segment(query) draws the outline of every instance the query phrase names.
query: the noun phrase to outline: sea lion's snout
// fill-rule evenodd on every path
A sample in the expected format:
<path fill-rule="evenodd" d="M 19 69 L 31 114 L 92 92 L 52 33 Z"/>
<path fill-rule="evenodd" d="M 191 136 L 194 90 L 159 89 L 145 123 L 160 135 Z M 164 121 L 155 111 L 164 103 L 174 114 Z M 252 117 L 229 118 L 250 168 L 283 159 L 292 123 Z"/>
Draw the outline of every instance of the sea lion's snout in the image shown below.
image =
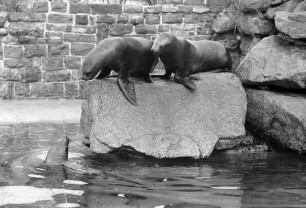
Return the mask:
<path fill-rule="evenodd" d="M 88 72 L 82 72 L 82 76 L 81 79 L 86 81 L 92 79 L 90 77 L 90 73 Z"/>

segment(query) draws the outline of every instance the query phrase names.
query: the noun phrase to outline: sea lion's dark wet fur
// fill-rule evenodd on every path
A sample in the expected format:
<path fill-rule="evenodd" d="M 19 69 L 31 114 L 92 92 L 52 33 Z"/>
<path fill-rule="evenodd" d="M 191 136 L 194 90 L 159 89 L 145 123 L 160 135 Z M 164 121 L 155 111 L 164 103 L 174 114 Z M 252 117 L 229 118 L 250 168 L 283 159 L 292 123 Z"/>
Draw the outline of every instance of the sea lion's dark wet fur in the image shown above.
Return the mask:
<path fill-rule="evenodd" d="M 212 71 L 218 69 L 232 69 L 232 60 L 230 55 L 226 48 L 220 43 L 215 41 L 206 40 L 198 41 L 191 41 L 180 38 L 168 33 L 161 33 L 154 41 L 154 43 L 151 49 L 155 54 L 159 55 L 159 56 L 165 67 L 166 72 L 165 73 L 164 78 L 169 78 L 173 72 L 175 74 L 174 78 L 175 82 L 182 84 L 188 88 L 192 90 L 198 89 L 192 81 L 188 79 L 189 75 L 201 72 L 205 72 Z"/>
<path fill-rule="evenodd" d="M 70 141 L 68 137 L 64 136 L 57 141 L 53 142 L 49 150 L 45 160 L 44 162 L 48 165 L 60 164 L 61 163 L 65 162 L 68 158 L 68 154 L 69 142 Z"/>
<path fill-rule="evenodd" d="M 91 52 L 86 55 L 83 62 L 82 69 L 83 75 L 82 79 L 87 80 L 91 80 L 99 73 L 97 80 L 109 76 L 111 70 L 118 72 L 118 84 L 124 95 L 133 105 L 137 105 L 136 95 L 133 82 L 129 81 L 129 76 L 143 77 L 145 81 L 151 83 L 153 81 L 150 75 L 158 61 L 158 58 L 150 50 L 153 44 L 150 40 L 138 37 L 113 37 L 102 40 Z"/>

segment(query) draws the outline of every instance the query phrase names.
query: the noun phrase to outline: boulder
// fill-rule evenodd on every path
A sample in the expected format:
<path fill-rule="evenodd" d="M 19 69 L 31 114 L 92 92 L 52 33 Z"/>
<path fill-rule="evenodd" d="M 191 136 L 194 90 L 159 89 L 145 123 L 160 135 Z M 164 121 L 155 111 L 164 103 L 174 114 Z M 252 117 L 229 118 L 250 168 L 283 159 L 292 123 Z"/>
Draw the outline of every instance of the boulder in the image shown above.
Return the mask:
<path fill-rule="evenodd" d="M 241 11 L 245 13 L 254 12 L 262 11 L 266 11 L 272 4 L 275 1 L 273 0 L 234 0 L 231 2 L 233 2 L 236 9 Z"/>
<path fill-rule="evenodd" d="M 269 143 L 273 143 L 283 148 L 290 149 L 302 153 L 306 153 L 306 96 L 301 94 L 283 93 L 282 94 L 274 92 L 251 89 L 246 89 L 248 103 L 247 120 L 248 124 L 253 127 L 253 131 L 262 134 L 262 138 L 266 139 Z"/>
<path fill-rule="evenodd" d="M 276 17 L 275 16 L 276 12 L 281 11 L 293 12 L 296 8 L 303 0 L 291 0 L 289 1 L 288 1 L 284 3 L 279 6 L 275 7 L 270 7 L 267 11 L 265 16 L 269 19 L 272 20 Z"/>
<path fill-rule="evenodd" d="M 306 89 L 306 46 L 298 46 L 292 45 L 277 36 L 270 36 L 263 39 L 255 45 L 242 61 L 235 72 L 243 83 L 253 85 L 268 85 L 277 86 L 290 89 Z"/>
<path fill-rule="evenodd" d="M 299 3 L 295 9 L 294 8 L 294 12 L 301 12 L 306 11 L 306 1 L 304 0 L 303 2 Z"/>
<path fill-rule="evenodd" d="M 277 12 L 275 18 L 275 25 L 278 30 L 290 36 L 291 38 L 296 39 L 306 39 L 306 12 L 296 12 L 292 13 L 288 12 Z"/>
<path fill-rule="evenodd" d="M 227 32 L 235 29 L 235 24 L 230 17 L 226 12 L 221 12 L 214 20 L 213 18 L 212 26 L 212 30 L 217 33 L 222 33 Z"/>
<path fill-rule="evenodd" d="M 85 137 L 85 141 L 92 151 L 96 153 L 106 153 L 122 148 L 131 150 L 159 158 L 172 158 L 181 157 L 204 158 L 209 156 L 212 152 L 219 138 L 229 141 L 245 135 L 244 123 L 246 110 L 246 99 L 244 90 L 239 80 L 234 74 L 228 73 L 221 73 L 217 74 L 209 73 L 201 73 L 195 82 L 198 88 L 196 92 L 192 93 L 183 86 L 174 82 L 173 80 L 167 80 L 155 79 L 154 83 L 150 84 L 134 79 L 138 102 L 138 106 L 131 105 L 124 97 L 118 87 L 115 78 L 111 78 L 86 82 L 84 91 L 85 99 L 82 107 L 81 126 Z"/>

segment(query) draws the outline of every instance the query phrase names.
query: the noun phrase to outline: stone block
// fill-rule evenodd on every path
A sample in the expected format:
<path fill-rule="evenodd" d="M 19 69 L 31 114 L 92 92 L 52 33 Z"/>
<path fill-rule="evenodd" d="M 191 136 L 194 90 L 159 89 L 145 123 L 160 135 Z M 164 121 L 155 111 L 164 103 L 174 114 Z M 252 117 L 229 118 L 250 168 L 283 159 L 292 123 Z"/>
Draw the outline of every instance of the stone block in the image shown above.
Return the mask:
<path fill-rule="evenodd" d="M 122 5 L 120 4 L 90 4 L 91 8 L 92 14 L 122 14 Z"/>
<path fill-rule="evenodd" d="M 247 122 L 254 131 L 255 134 L 258 135 L 268 143 L 275 144 L 282 148 L 305 154 L 306 150 L 306 98 L 304 94 L 284 93 L 277 93 L 270 91 L 257 90 L 253 89 L 248 89 L 247 92 L 248 105 L 247 118 Z"/>
<path fill-rule="evenodd" d="M 170 26 L 168 25 L 158 25 L 158 32 L 169 32 L 170 28 Z"/>
<path fill-rule="evenodd" d="M 71 79 L 71 75 L 69 70 L 58 70 L 54 71 L 47 71 L 43 73 L 43 81 L 46 82 L 57 82 L 70 81 Z"/>
<path fill-rule="evenodd" d="M 19 45 L 5 45 L 4 48 L 4 58 L 23 58 L 23 47 Z"/>
<path fill-rule="evenodd" d="M 63 97 L 64 93 L 64 87 L 62 83 L 32 83 L 31 86 L 31 97 Z"/>
<path fill-rule="evenodd" d="M 33 9 L 35 13 L 47 13 L 48 11 L 48 1 L 36 1 L 38 2 L 34 2 L 33 5 Z"/>
<path fill-rule="evenodd" d="M 95 45 L 94 44 L 82 43 L 71 43 L 71 53 L 69 54 L 79 56 L 84 56 L 90 51 L 94 48 Z"/>
<path fill-rule="evenodd" d="M 202 14 L 202 13 L 211 12 L 210 8 L 209 8 L 206 6 L 193 6 L 193 10 L 192 11 L 193 13 L 197 13 Z"/>
<path fill-rule="evenodd" d="M 51 2 L 51 11 L 58 12 L 66 13 L 67 11 L 67 3 L 60 0 L 61 1 L 57 1 Z"/>
<path fill-rule="evenodd" d="M 144 22 L 144 15 L 142 14 L 130 14 L 130 23 L 134 25 L 141 24 L 145 23 Z"/>
<path fill-rule="evenodd" d="M 13 12 L 9 14 L 9 21 L 12 22 L 45 22 L 46 20 L 46 15 L 44 14 L 29 13 L 21 12 Z"/>
<path fill-rule="evenodd" d="M 65 83 L 64 86 L 65 90 L 64 93 L 64 97 L 67 98 L 78 98 L 79 96 L 79 86 L 78 82 L 68 82 L 70 83 Z"/>
<path fill-rule="evenodd" d="M 2 68 L 0 71 L 0 81 L 14 81 L 18 82 L 21 81 L 21 76 L 20 71 L 19 69 L 7 68 Z"/>
<path fill-rule="evenodd" d="M 48 45 L 48 54 L 49 58 L 51 56 L 62 56 L 69 55 L 69 44 L 51 44 L 53 45 Z"/>
<path fill-rule="evenodd" d="M 64 64 L 65 68 L 69 69 L 80 70 L 81 68 L 81 57 L 75 56 L 67 56 L 65 57 L 64 58 Z"/>
<path fill-rule="evenodd" d="M 68 34 L 64 34 L 64 41 L 69 42 L 76 42 L 91 43 L 95 43 L 96 41 L 96 36 L 91 34 L 80 34 L 66 33 Z"/>
<path fill-rule="evenodd" d="M 200 6 L 204 6 L 204 1 L 202 0 L 185 0 L 184 3 L 186 5 L 191 5 Z"/>
<path fill-rule="evenodd" d="M 249 13 L 261 11 L 261 12 L 265 12 L 272 4 L 273 0 L 242 0 L 244 1 L 238 0 L 233 0 L 232 3 L 235 7 L 238 10 L 244 13 Z"/>
<path fill-rule="evenodd" d="M 164 13 L 162 16 L 162 22 L 165 23 L 173 24 L 174 23 L 182 23 L 183 21 L 183 14 L 179 13 Z"/>
<path fill-rule="evenodd" d="M 127 14 L 120 14 L 118 15 L 117 16 L 117 23 L 120 24 L 124 24 L 128 23 L 129 19 L 129 15 Z"/>
<path fill-rule="evenodd" d="M 135 32 L 138 34 L 156 34 L 157 30 L 155 25 L 136 25 L 135 28 Z"/>
<path fill-rule="evenodd" d="M 101 40 L 106 38 L 109 37 L 110 32 L 109 25 L 107 24 L 98 24 L 97 26 L 97 30 L 96 39 L 98 44 Z"/>
<path fill-rule="evenodd" d="M 14 96 L 14 82 L 0 81 L 0 100 L 12 99 Z"/>
<path fill-rule="evenodd" d="M 102 15 L 98 15 L 97 18 L 96 22 L 99 23 L 103 23 L 112 24 L 116 22 L 116 15 L 110 14 L 106 14 Z"/>
<path fill-rule="evenodd" d="M 46 29 L 49 31 L 55 31 L 68 32 L 72 32 L 72 26 L 70 25 L 66 25 L 50 24 L 46 24 Z"/>
<path fill-rule="evenodd" d="M 79 25 L 77 26 L 73 26 L 71 30 L 71 32 L 76 33 L 80 33 L 91 34 L 95 34 L 96 32 L 97 31 L 95 26 L 83 26 Z"/>
<path fill-rule="evenodd" d="M 160 15 L 156 14 L 146 14 L 145 17 L 146 24 L 150 25 L 155 24 L 160 24 Z"/>
<path fill-rule="evenodd" d="M 26 66 L 26 61 L 23 59 L 18 59 L 13 58 L 9 59 L 5 59 L 4 62 L 4 66 L 10 68 L 21 68 Z"/>
<path fill-rule="evenodd" d="M 25 68 L 21 70 L 21 81 L 25 83 L 39 82 L 42 81 L 42 72 L 40 68 L 32 67 L 27 67 L 29 68 Z"/>
<path fill-rule="evenodd" d="M 78 25 L 87 25 L 88 23 L 88 15 L 76 15 L 75 18 L 75 24 Z"/>
<path fill-rule="evenodd" d="M 160 4 L 183 4 L 183 0 L 160 0 Z"/>
<path fill-rule="evenodd" d="M 56 23 L 71 24 L 73 23 L 73 15 L 69 14 L 48 14 L 48 23 Z"/>
<path fill-rule="evenodd" d="M 39 37 L 43 37 L 44 35 L 44 25 L 39 23 L 34 23 L 16 22 L 11 22 L 8 27 L 8 33 L 13 36 L 28 36 Z"/>
<path fill-rule="evenodd" d="M 47 55 L 47 46 L 44 44 L 27 44 L 25 45 L 24 46 L 24 50 L 25 54 L 24 54 L 26 58 L 39 57 L 46 57 Z"/>
<path fill-rule="evenodd" d="M 179 7 L 178 6 L 168 5 L 162 5 L 162 12 L 165 13 L 175 13 L 179 11 Z"/>
<path fill-rule="evenodd" d="M 205 1 L 207 2 L 206 4 L 210 9 L 211 10 L 215 12 L 220 11 L 221 11 L 225 8 L 229 7 L 231 3 L 231 0 L 209 0 Z"/>
<path fill-rule="evenodd" d="M 179 8 L 178 12 L 183 13 L 192 13 L 193 11 L 193 6 L 191 5 L 178 5 L 178 10 Z"/>
<path fill-rule="evenodd" d="M 133 32 L 133 27 L 132 25 L 120 24 L 112 24 L 114 25 L 110 25 L 110 35 L 117 36 L 123 36 L 121 35 L 129 34 Z"/>
<path fill-rule="evenodd" d="M 198 14 L 194 13 L 192 14 L 186 14 L 184 19 L 184 23 L 189 24 L 193 24 L 207 22 L 212 22 L 213 16 L 211 13 Z"/>
<path fill-rule="evenodd" d="M 6 36 L 7 34 L 7 29 L 5 28 L 0 28 L 0 36 Z"/>
<path fill-rule="evenodd" d="M 139 106 L 132 106 L 124 97 L 116 84 L 116 78 L 86 82 L 84 91 L 85 99 L 82 108 L 81 125 L 85 138 L 89 139 L 91 151 L 99 153 L 106 153 L 121 147 L 128 147 L 145 154 L 159 158 L 191 157 L 196 158 L 209 157 L 219 138 L 228 138 L 232 140 L 245 134 L 244 123 L 247 102 L 244 90 L 239 80 L 235 75 L 228 73 L 221 74 L 199 74 L 200 80 L 195 82 L 198 87 L 197 93 L 191 93 L 183 86 L 171 81 L 156 79 L 153 83 L 149 84 L 136 80 L 135 86 Z"/>
<path fill-rule="evenodd" d="M 235 72 L 243 83 L 251 85 L 269 85 L 281 87 L 289 89 L 306 89 L 306 55 L 305 57 L 306 46 L 296 46 L 286 42 L 277 36 L 270 36 L 263 39 L 253 47 L 240 64 Z"/>
<path fill-rule="evenodd" d="M 73 13 L 84 13 L 88 14 L 90 11 L 90 5 L 85 3 L 84 4 L 82 3 L 70 3 L 70 11 L 68 12 Z"/>
<path fill-rule="evenodd" d="M 18 43 L 23 44 L 37 44 L 37 39 L 36 37 L 26 36 L 19 36 L 18 39 Z"/>
<path fill-rule="evenodd" d="M 15 85 L 15 96 L 26 97 L 30 96 L 30 84 L 28 83 L 20 83 L 16 82 Z"/>
<path fill-rule="evenodd" d="M 144 9 L 144 13 L 147 14 L 160 14 L 162 11 L 162 6 L 156 5 L 158 6 L 145 6 Z"/>
<path fill-rule="evenodd" d="M 4 25 L 7 20 L 8 14 L 3 12 L 4 13 L 0 13 L 0 27 L 3 27 Z"/>
<path fill-rule="evenodd" d="M 126 13 L 142 13 L 143 11 L 143 6 L 141 5 L 123 5 L 123 12 Z"/>
<path fill-rule="evenodd" d="M 42 70 L 45 71 L 51 71 L 62 70 L 63 68 L 63 57 L 62 57 L 54 56 L 56 57 L 44 58 L 42 60 Z"/>

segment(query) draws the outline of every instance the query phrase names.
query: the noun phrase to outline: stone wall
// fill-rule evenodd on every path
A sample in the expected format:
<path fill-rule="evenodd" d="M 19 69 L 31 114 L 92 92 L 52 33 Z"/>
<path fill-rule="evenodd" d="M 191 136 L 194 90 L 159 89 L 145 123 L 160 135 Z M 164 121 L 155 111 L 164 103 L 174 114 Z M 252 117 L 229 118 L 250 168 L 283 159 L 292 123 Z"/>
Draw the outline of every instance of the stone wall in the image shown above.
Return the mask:
<path fill-rule="evenodd" d="M 213 34 L 212 23 L 217 13 L 230 4 L 228 0 L 161 0 L 155 5 L 147 5 L 143 2 L 127 2 L 123 4 L 92 4 L 72 3 L 64 1 L 36 1 L 26 10 L 17 12 L 0 12 L 0 37 L 1 41 L 0 54 L 0 99 L 15 99 L 56 98 L 82 98 L 83 81 L 80 82 L 82 58 L 102 39 L 113 36 L 140 36 L 152 39 L 160 32 L 170 32 L 189 39 L 196 40 L 211 38 Z M 0 7 L 2 11 L 6 8 Z"/>

